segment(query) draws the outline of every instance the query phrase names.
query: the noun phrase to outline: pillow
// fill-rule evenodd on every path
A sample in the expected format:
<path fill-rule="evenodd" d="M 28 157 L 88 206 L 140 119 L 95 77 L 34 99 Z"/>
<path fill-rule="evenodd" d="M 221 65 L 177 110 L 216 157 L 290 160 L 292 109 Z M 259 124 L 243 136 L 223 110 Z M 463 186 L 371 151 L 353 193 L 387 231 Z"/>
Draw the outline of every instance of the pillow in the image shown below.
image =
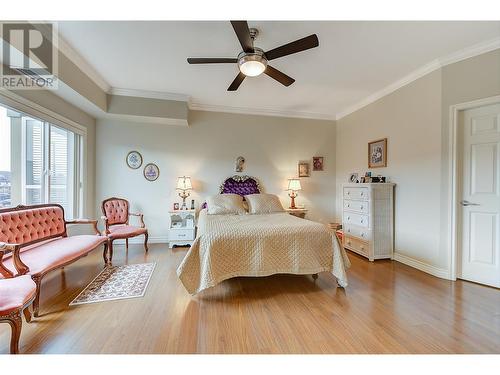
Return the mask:
<path fill-rule="evenodd" d="M 223 214 L 244 214 L 247 212 L 243 205 L 243 199 L 240 195 L 234 194 L 219 194 L 207 198 L 207 213 L 212 215 Z"/>
<path fill-rule="evenodd" d="M 277 212 L 283 212 L 284 209 L 277 195 L 271 194 L 251 194 L 245 196 L 249 206 L 249 213 L 254 214 L 261 214 Z"/>

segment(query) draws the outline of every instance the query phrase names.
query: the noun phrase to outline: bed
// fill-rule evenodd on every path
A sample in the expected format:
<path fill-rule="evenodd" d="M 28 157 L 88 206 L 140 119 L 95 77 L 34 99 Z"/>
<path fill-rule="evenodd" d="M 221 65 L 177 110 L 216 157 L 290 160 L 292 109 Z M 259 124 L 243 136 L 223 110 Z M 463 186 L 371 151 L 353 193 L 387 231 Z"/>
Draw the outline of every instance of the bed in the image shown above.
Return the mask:
<path fill-rule="evenodd" d="M 350 266 L 346 253 L 338 241 L 336 235 L 323 224 L 295 217 L 286 212 L 252 215 L 254 214 L 234 215 L 208 215 L 204 206 L 199 215 L 197 236 L 193 244 L 177 270 L 179 279 L 190 294 L 195 294 L 214 286 L 229 278 L 245 276 L 266 276 L 283 273 L 290 274 L 316 275 L 321 272 L 331 272 L 336 278 L 339 286 L 347 287 L 346 269 Z M 224 181 L 220 189 L 221 193 L 234 193 L 244 196 L 250 194 L 260 193 L 261 189 L 256 178 L 247 176 L 233 176 Z"/>

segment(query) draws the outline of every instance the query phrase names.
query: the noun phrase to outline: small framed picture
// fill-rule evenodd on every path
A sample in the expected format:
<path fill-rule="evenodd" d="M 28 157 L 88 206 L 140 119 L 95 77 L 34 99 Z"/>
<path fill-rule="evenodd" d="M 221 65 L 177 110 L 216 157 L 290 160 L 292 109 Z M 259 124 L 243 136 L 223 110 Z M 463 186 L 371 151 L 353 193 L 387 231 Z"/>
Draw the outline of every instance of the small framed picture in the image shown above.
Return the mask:
<path fill-rule="evenodd" d="M 387 138 L 382 139 L 378 140 L 368 143 L 368 168 L 378 168 L 387 166 Z"/>
<path fill-rule="evenodd" d="M 358 173 L 351 173 L 349 176 L 349 182 L 352 183 L 357 183 L 358 181 Z"/>
<path fill-rule="evenodd" d="M 174 203 L 173 206 L 174 211 L 175 210 L 179 210 L 179 203 Z"/>
<path fill-rule="evenodd" d="M 137 151 L 131 151 L 126 155 L 126 160 L 128 167 L 132 169 L 136 169 L 140 168 L 143 162 L 142 155 Z"/>
<path fill-rule="evenodd" d="M 144 168 L 143 173 L 146 180 L 151 181 L 155 181 L 159 176 L 159 169 L 157 165 L 153 163 L 148 163 Z"/>
<path fill-rule="evenodd" d="M 324 159 L 323 157 L 313 157 L 313 171 L 323 171 L 323 167 Z"/>
<path fill-rule="evenodd" d="M 310 175 L 310 167 L 309 162 L 301 161 L 298 164 L 298 177 L 309 177 Z"/>

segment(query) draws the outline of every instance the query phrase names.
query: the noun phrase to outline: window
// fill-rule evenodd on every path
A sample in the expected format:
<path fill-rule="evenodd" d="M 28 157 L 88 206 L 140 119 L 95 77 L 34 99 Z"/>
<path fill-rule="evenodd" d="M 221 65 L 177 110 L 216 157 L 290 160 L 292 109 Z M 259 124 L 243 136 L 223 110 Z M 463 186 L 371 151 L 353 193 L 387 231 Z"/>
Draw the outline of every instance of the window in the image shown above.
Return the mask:
<path fill-rule="evenodd" d="M 64 207 L 67 219 L 81 215 L 81 186 L 79 165 L 81 156 L 80 135 L 66 129 L 16 111 L 0 106 L 0 207 L 24 204 L 58 203 Z"/>

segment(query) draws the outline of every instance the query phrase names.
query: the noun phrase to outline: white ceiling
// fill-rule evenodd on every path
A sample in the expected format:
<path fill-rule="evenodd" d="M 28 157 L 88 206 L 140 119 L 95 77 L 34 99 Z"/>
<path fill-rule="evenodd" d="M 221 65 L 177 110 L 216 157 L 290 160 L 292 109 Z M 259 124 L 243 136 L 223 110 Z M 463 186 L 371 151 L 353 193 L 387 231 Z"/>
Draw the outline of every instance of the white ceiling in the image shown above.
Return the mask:
<path fill-rule="evenodd" d="M 295 83 L 287 88 L 265 75 L 254 78 L 246 78 L 237 92 L 226 92 L 227 88 L 238 73 L 237 64 L 187 65 L 186 57 L 236 57 L 241 49 L 230 23 L 225 21 L 208 22 L 190 21 L 154 21 L 144 22 L 124 21 L 59 22 L 59 33 L 105 80 L 111 87 L 172 93 L 187 95 L 195 105 L 208 107 L 234 108 L 246 110 L 300 113 L 312 117 L 332 117 L 426 64 L 434 60 L 486 41 L 500 37 L 500 22 L 418 22 L 306 21 L 302 22 L 249 21 L 249 26 L 258 28 L 260 33 L 254 45 L 268 50 L 313 33 L 319 35 L 320 47 L 271 61 L 271 65 L 296 79 Z"/>

